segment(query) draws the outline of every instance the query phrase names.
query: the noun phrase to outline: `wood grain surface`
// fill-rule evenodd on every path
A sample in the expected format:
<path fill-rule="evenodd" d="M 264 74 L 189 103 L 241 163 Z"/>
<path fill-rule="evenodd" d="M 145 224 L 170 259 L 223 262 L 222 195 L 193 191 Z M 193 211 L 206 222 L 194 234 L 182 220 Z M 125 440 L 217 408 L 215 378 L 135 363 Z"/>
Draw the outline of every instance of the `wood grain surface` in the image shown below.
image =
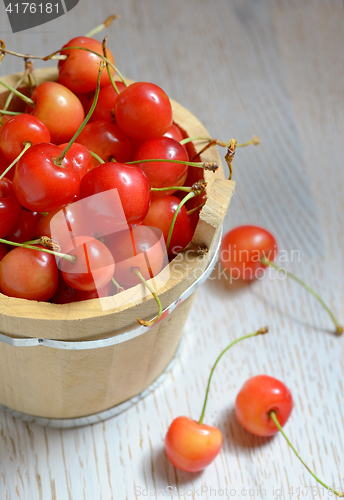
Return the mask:
<path fill-rule="evenodd" d="M 330 319 L 312 298 L 294 283 L 268 272 L 265 279 L 243 286 L 231 284 L 218 266 L 209 280 L 200 288 L 185 330 L 183 349 L 171 374 L 154 393 L 114 419 L 81 429 L 55 430 L 26 424 L 0 412 L 0 500 L 115 500 L 171 497 L 181 499 L 243 498 L 260 499 L 334 498 L 313 480 L 285 444 L 282 436 L 266 439 L 253 437 L 239 427 L 233 414 L 234 399 L 243 384 L 252 374 L 267 373 L 284 381 L 293 392 L 295 407 L 284 429 L 308 463 L 326 483 L 344 490 L 344 382 L 344 337 L 335 337 Z M 108 31 L 108 43 L 122 72 L 135 80 L 152 80 L 198 117 L 213 136 L 227 141 L 233 136 L 241 143 L 258 133 L 262 145 L 239 150 L 234 161 L 236 189 L 225 224 L 225 230 L 243 223 L 259 224 L 271 230 L 278 239 L 285 266 L 316 288 L 344 321 L 343 199 L 344 61 L 344 8 L 341 0 L 160 0 L 104 0 L 97 2 L 82 0 L 66 15 L 43 26 L 12 35 L 2 2 L 0 6 L 0 37 L 6 40 L 7 47 L 30 53 L 48 54 L 76 35 L 83 34 L 113 11 L 123 16 Z M 215 462 L 202 473 L 191 475 L 171 467 L 163 451 L 163 438 L 174 416 L 184 415 L 199 418 L 209 370 L 221 349 L 233 339 L 267 324 L 271 327 L 269 335 L 240 344 L 225 356 L 214 377 L 205 422 L 219 426 L 224 436 L 223 447 Z M 0 68 L 1 75 L 22 70 L 22 60 L 6 56 Z"/>

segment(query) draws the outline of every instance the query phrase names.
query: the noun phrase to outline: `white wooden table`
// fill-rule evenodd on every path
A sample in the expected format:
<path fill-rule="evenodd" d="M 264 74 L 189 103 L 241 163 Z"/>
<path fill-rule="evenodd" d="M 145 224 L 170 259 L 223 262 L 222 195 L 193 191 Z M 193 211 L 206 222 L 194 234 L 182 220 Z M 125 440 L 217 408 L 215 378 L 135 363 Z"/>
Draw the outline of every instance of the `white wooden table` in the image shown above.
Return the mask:
<path fill-rule="evenodd" d="M 168 497 L 173 487 L 173 498 L 237 498 L 262 499 L 331 498 L 300 465 L 280 435 L 272 439 L 255 438 L 239 427 L 233 413 L 235 397 L 244 382 L 251 376 L 263 372 L 283 380 L 292 391 L 295 407 L 285 429 L 304 458 L 323 480 L 344 490 L 344 364 L 344 337 L 335 338 L 329 317 L 307 293 L 291 281 L 272 278 L 244 286 L 230 285 L 218 269 L 200 290 L 185 332 L 184 344 L 173 371 L 155 393 L 117 417 L 100 424 L 72 430 L 56 430 L 26 424 L 0 411 L 0 500 L 96 500 L 154 498 Z M 234 177 L 237 186 L 224 229 L 245 223 L 259 224 L 274 232 L 285 255 L 290 257 L 292 250 L 299 250 L 301 262 L 285 262 L 285 266 L 316 288 L 344 321 L 343 199 L 344 185 L 344 105 L 344 22 L 343 2 L 339 0 L 173 0 L 123 0 L 95 2 L 82 0 L 70 13 L 46 25 L 13 35 L 1 1 L 0 10 L 0 35 L 11 49 L 47 55 L 74 36 L 83 34 L 113 11 L 123 16 L 108 30 L 109 44 L 123 73 L 135 80 L 152 80 L 196 115 L 216 138 L 244 141 L 258 133 L 263 144 L 236 152 Z M 223 448 L 216 461 L 201 474 L 189 474 L 172 468 L 163 451 L 163 438 L 172 419 L 179 415 L 199 416 L 209 369 L 222 348 L 235 338 L 268 324 L 272 333 L 237 346 L 225 356 L 214 377 L 205 421 L 220 428 L 224 436 Z M 7 57 L 0 68 L 1 74 L 22 70 L 21 60 Z"/>

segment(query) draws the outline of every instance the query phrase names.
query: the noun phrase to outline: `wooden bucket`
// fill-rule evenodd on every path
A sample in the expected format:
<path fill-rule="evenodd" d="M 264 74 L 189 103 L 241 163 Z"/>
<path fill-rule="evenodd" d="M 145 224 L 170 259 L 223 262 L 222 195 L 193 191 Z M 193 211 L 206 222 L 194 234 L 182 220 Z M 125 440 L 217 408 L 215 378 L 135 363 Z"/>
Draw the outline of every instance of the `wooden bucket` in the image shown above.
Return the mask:
<path fill-rule="evenodd" d="M 151 328 L 138 327 L 137 318 L 150 319 L 157 314 L 156 300 L 142 292 L 143 285 L 138 285 L 111 298 L 110 309 L 104 310 L 99 299 L 61 305 L 11 298 L 0 294 L 0 408 L 8 410 L 24 419 L 45 425 L 66 427 L 96 422 L 118 413 L 118 405 L 140 394 L 162 374 L 171 361 L 178 347 L 185 322 L 195 296 L 194 291 L 210 272 L 216 258 L 215 251 L 219 244 L 221 226 L 231 197 L 234 191 L 234 183 L 224 179 L 220 158 L 214 146 L 202 154 L 202 161 L 215 161 L 221 166 L 216 173 L 204 172 L 207 183 L 207 201 L 200 214 L 200 218 L 192 241 L 192 245 L 205 244 L 209 249 L 208 254 L 201 256 L 192 251 L 180 253 L 161 273 L 167 273 L 167 281 L 158 293 L 164 309 L 163 318 Z M 202 124 L 188 111 L 176 102 L 172 101 L 174 121 L 190 136 L 209 136 Z M 57 69 L 51 68 L 35 71 L 39 83 L 57 78 Z M 14 87 L 22 74 L 13 74 L 2 79 Z M 4 105 L 9 91 L 0 87 L 0 108 Z M 23 103 L 16 98 L 11 103 L 11 110 L 23 110 Z"/>

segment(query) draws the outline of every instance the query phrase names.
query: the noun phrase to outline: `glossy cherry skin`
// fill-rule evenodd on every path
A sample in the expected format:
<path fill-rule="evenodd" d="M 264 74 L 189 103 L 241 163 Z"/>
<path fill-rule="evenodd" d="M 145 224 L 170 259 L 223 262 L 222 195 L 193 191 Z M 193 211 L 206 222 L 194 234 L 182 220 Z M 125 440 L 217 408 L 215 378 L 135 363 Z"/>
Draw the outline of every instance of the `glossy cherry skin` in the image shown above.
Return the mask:
<path fill-rule="evenodd" d="M 71 161 L 79 175 L 81 179 L 87 172 L 89 170 L 93 168 L 92 157 L 89 151 L 86 147 L 81 144 L 73 143 L 65 156 Z M 58 146 L 62 152 L 69 143 L 65 143 Z"/>
<path fill-rule="evenodd" d="M 7 238 L 10 241 L 19 243 L 23 243 L 31 240 L 38 235 L 37 231 L 37 227 L 40 221 L 43 217 L 41 213 L 29 211 L 24 209 L 22 212 L 20 220 L 16 226 L 8 233 Z"/>
<path fill-rule="evenodd" d="M 272 410 L 276 413 L 277 418 L 282 428 L 287 421 L 291 413 L 293 406 L 293 402 L 291 394 L 288 388 L 280 381 L 270 376 L 264 375 L 259 375 L 249 379 L 244 385 L 237 396 L 235 404 L 235 410 L 236 416 L 239 422 L 245 429 L 254 434 L 260 436 L 271 436 L 277 433 L 278 429 L 269 415 Z"/>
<path fill-rule="evenodd" d="M 55 164 L 54 160 L 61 152 L 58 146 L 51 144 L 40 144 L 30 147 L 17 163 L 13 183 L 15 193 L 20 203 L 29 210 L 40 212 L 49 212 L 54 210 L 75 200 L 79 196 L 80 177 L 71 161 L 66 156 L 63 160 L 60 166 Z"/>
<path fill-rule="evenodd" d="M 112 295 L 112 283 L 111 281 L 106 285 L 98 290 L 88 291 L 79 290 L 75 288 L 70 287 L 64 280 L 60 271 L 59 273 L 59 281 L 57 289 L 50 301 L 55 304 L 64 304 L 83 301 L 101 297 L 106 297 Z"/>
<path fill-rule="evenodd" d="M 86 125 L 78 137 L 77 142 L 83 145 L 96 154 L 105 162 L 109 161 L 113 158 L 119 162 L 125 162 L 130 160 L 131 156 L 131 144 L 129 139 L 115 124 L 104 121 L 95 121 Z M 95 158 L 91 158 L 94 166 L 100 165 L 99 163 Z"/>
<path fill-rule="evenodd" d="M 137 164 L 146 174 L 153 188 L 161 188 L 171 186 L 182 186 L 187 176 L 188 165 L 170 162 L 148 162 Z M 183 161 L 188 161 L 188 156 L 184 148 L 176 140 L 165 137 L 159 137 L 145 142 L 141 145 L 134 156 L 134 160 L 159 159 L 163 159 Z M 176 190 L 170 190 L 161 192 L 152 192 L 152 199 L 157 198 L 173 194 Z"/>
<path fill-rule="evenodd" d="M 18 247 L 9 252 L 0 263 L 0 289 L 2 294 L 13 297 L 39 301 L 47 301 L 54 295 L 58 282 L 58 271 L 54 256 L 45 252 Z"/>
<path fill-rule="evenodd" d="M 80 126 L 85 117 L 83 106 L 78 98 L 67 88 L 56 82 L 49 81 L 40 84 L 35 89 L 31 97 L 35 104 L 33 110 L 29 105 L 26 109 L 26 112 L 31 114 L 43 122 L 48 129 L 51 135 L 51 143 L 58 144 L 69 142 Z"/>
<path fill-rule="evenodd" d="M 261 263 L 261 259 L 265 257 L 271 261 L 275 260 L 278 250 L 276 241 L 273 235 L 265 229 L 257 226 L 247 225 L 236 227 L 227 233 L 223 238 L 221 246 L 219 259 L 223 267 L 227 270 L 232 273 L 235 279 L 239 278 L 250 281 L 259 278 L 262 270 L 266 266 Z"/>
<path fill-rule="evenodd" d="M 134 139 L 144 141 L 155 137 L 162 136 L 170 127 L 172 123 L 172 108 L 168 97 L 164 91 L 155 84 L 143 82 L 137 82 L 132 84 L 120 93 L 115 104 L 115 119 L 117 124 L 124 133 Z"/>
<path fill-rule="evenodd" d="M 144 278 L 148 280 L 156 276 L 168 262 L 166 256 L 166 251 L 161 243 L 162 236 L 160 231 L 154 228 L 150 228 L 140 225 L 105 237 L 105 242 L 112 254 L 116 263 L 116 268 L 114 278 L 122 287 L 131 287 L 141 283 L 140 278 L 131 269 L 138 268 Z"/>
<path fill-rule="evenodd" d="M 142 224 L 148 226 L 158 227 L 162 232 L 166 243 L 174 214 L 180 202 L 180 199 L 174 196 L 167 196 L 152 201 L 147 214 Z M 177 216 L 172 235 L 169 248 L 169 254 L 176 253 L 182 249 L 191 241 L 193 232 L 192 231 L 185 206 L 182 207 Z"/>
<path fill-rule="evenodd" d="M 63 258 L 59 262 L 59 267 L 62 273 L 63 278 L 67 284 L 76 289 L 87 291 L 92 291 L 105 286 L 111 279 L 115 270 L 115 263 L 111 253 L 105 245 L 100 241 L 90 237 L 84 237 L 80 236 L 75 238 L 69 247 L 63 248 L 66 254 L 76 258 L 76 262 L 72 263 Z"/>
<path fill-rule="evenodd" d="M 11 230 L 19 223 L 21 217 L 22 211 L 22 206 L 16 198 L 12 183 L 10 180 L 4 177 L 4 178 L 0 180 L 0 238 L 6 237 Z"/>
<path fill-rule="evenodd" d="M 112 84 L 104 85 L 100 90 L 97 103 L 89 121 L 91 122 L 96 121 L 104 121 L 113 122 L 114 106 L 117 99 L 118 95 L 114 88 Z M 120 93 L 127 87 L 124 84 L 124 83 L 116 81 L 116 85 Z M 92 104 L 93 100 L 92 98 L 89 104 L 87 112 L 88 112 Z"/>
<path fill-rule="evenodd" d="M 170 127 L 164 135 L 166 137 L 172 138 L 178 142 L 179 142 L 185 138 L 185 137 L 178 126 L 174 123 L 172 123 L 172 124 Z"/>
<path fill-rule="evenodd" d="M 80 196 L 82 199 L 97 193 L 111 189 L 117 188 L 119 195 L 127 221 L 128 225 L 135 225 L 140 224 L 147 214 L 151 200 L 150 184 L 146 175 L 139 167 L 126 165 L 118 162 L 116 163 L 112 162 L 110 163 L 105 163 L 89 171 L 83 178 L 80 185 Z"/>
<path fill-rule="evenodd" d="M 62 49 L 60 53 L 69 57 L 64 61 L 59 61 L 58 67 L 59 71 L 58 81 L 75 93 L 89 93 L 96 89 L 100 63 L 103 59 L 95 54 L 87 51 L 74 49 Z M 94 51 L 103 56 L 102 43 L 89 37 L 79 36 L 70 40 L 64 47 L 81 46 Z M 111 83 L 108 73 L 105 69 L 101 76 L 100 87 Z M 114 59 L 111 51 L 107 49 L 108 58 L 114 65 Z M 111 69 L 111 73 L 114 74 L 114 70 Z"/>
<path fill-rule="evenodd" d="M 198 424 L 198 422 L 187 417 L 182 417 L 174 419 L 169 428 L 165 438 L 165 449 L 167 457 L 174 466 L 182 470 L 189 472 L 197 472 L 206 468 L 216 457 L 220 451 L 223 439 L 221 432 L 218 428 L 202 424 Z"/>
<path fill-rule="evenodd" d="M 0 150 L 9 162 L 12 163 L 24 149 L 24 142 L 31 142 L 32 144 L 43 143 L 50 143 L 50 133 L 46 126 L 37 118 L 34 116 L 25 114 L 21 114 L 13 117 L 5 123 L 1 129 L 0 136 Z"/>

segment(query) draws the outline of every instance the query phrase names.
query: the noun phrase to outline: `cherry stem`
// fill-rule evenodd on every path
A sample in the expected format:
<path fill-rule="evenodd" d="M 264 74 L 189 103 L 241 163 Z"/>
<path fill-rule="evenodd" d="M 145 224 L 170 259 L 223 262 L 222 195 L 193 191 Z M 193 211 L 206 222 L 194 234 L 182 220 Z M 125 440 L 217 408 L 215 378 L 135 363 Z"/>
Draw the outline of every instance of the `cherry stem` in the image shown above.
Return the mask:
<path fill-rule="evenodd" d="M 210 170 L 214 172 L 219 168 L 216 162 L 192 162 L 170 159 L 141 159 L 143 160 L 138 160 L 134 161 L 126 162 L 127 165 L 142 163 L 153 162 L 168 162 L 182 164 L 196 167 L 201 168 L 205 170 Z"/>
<path fill-rule="evenodd" d="M 18 53 L 4 48 L 5 47 L 1 47 L 0 52 L 2 53 L 6 53 L 14 56 L 19 57 L 26 59 L 35 59 L 46 60 L 46 56 L 38 56 Z M 64 55 L 56 55 L 55 56 L 55 52 L 49 59 L 58 60 L 64 60 L 68 57 Z M 56 54 L 58 54 L 59 51 L 57 51 Z"/>
<path fill-rule="evenodd" d="M 1 80 L 0 79 L 0 84 L 7 88 L 9 90 L 14 94 L 16 95 L 25 102 L 32 108 L 34 108 L 35 104 L 33 100 L 23 94 L 16 89 L 12 87 L 6 83 Z"/>
<path fill-rule="evenodd" d="M 7 111 L 10 104 L 15 93 L 11 92 L 10 93 L 7 98 L 3 108 L 0 112 L 0 119 L 3 115 L 7 114 L 12 115 L 20 114 L 22 113 L 15 112 L 11 112 Z M 29 84 L 31 84 L 30 75 L 30 74 L 32 70 L 32 64 L 30 67 L 28 62 L 26 62 L 26 68 L 23 74 L 17 82 L 15 87 L 17 90 L 24 81 L 26 76 L 28 76 L 29 80 Z"/>
<path fill-rule="evenodd" d="M 91 37 L 100 32 L 104 30 L 111 25 L 114 20 L 116 19 L 120 19 L 121 17 L 121 15 L 111 15 L 107 17 L 107 18 L 104 22 L 91 30 L 84 36 L 89 37 Z"/>
<path fill-rule="evenodd" d="M 188 137 L 180 141 L 180 144 L 183 145 L 196 140 L 203 141 L 212 142 L 217 145 L 223 147 L 228 147 L 230 146 L 230 142 L 225 142 L 215 138 L 203 137 Z M 246 146 L 251 145 L 251 144 L 256 145 L 260 144 L 260 138 L 256 135 L 254 135 L 251 140 L 244 143 L 238 144 L 237 143 L 237 147 L 242 147 Z"/>
<path fill-rule="evenodd" d="M 202 208 L 205 204 L 205 202 L 203 202 L 203 203 L 188 211 L 187 210 L 187 215 L 189 216 L 191 215 Z"/>
<path fill-rule="evenodd" d="M 340 497 L 344 497 L 344 493 L 340 493 L 340 492 L 330 487 L 317 477 L 315 473 L 311 470 L 301 457 L 288 438 L 284 432 L 284 431 L 277 418 L 275 411 L 270 411 L 269 415 L 275 424 L 278 429 L 281 433 L 290 447 L 293 451 L 297 457 L 306 468 L 309 472 L 316 480 L 319 483 L 323 486 L 328 490 L 333 492 L 336 496 Z"/>
<path fill-rule="evenodd" d="M 151 187 L 151 191 L 158 192 L 160 192 L 172 190 L 177 190 L 186 192 L 190 192 L 192 191 L 192 187 L 180 186 L 172 186 L 168 187 L 160 188 L 155 188 Z"/>
<path fill-rule="evenodd" d="M 166 249 L 168 253 L 173 231 L 178 214 L 182 207 L 187 201 L 193 197 L 194 197 L 201 193 L 194 192 L 196 191 L 192 191 L 184 197 L 179 204 L 173 216 L 169 231 L 168 236 L 166 243 Z"/>
<path fill-rule="evenodd" d="M 315 291 L 299 278 L 284 268 L 279 267 L 278 265 L 264 257 L 262 257 L 261 262 L 265 265 L 272 267 L 278 271 L 283 271 L 287 276 L 291 278 L 297 282 L 302 286 L 316 298 L 328 313 L 333 321 L 336 327 L 336 335 L 340 335 L 344 332 L 343 326 L 340 325 L 332 312 L 325 302 L 322 299 Z"/>
<path fill-rule="evenodd" d="M 0 181 L 7 173 L 19 160 L 24 154 L 32 145 L 32 143 L 30 142 L 24 142 L 24 148 L 20 154 L 18 156 L 3 172 L 0 176 Z"/>
<path fill-rule="evenodd" d="M 238 338 L 228 345 L 220 354 L 216 360 L 211 370 L 208 381 L 205 398 L 200 419 L 199 419 L 198 423 L 200 426 L 203 422 L 206 407 L 209 391 L 211 380 L 216 367 L 218 363 L 224 354 L 233 346 L 237 343 L 248 338 L 250 338 L 261 334 L 265 334 L 268 333 L 268 327 L 263 327 L 251 334 L 246 335 L 239 338 Z"/>
<path fill-rule="evenodd" d="M 118 282 L 112 277 L 111 280 L 113 282 L 117 289 L 117 293 L 123 292 L 124 290 L 124 288 L 120 286 Z"/>
<path fill-rule="evenodd" d="M 152 319 L 152 320 L 148 321 L 142 320 L 138 318 L 137 319 L 137 320 L 139 324 L 147 327 L 151 326 L 161 317 L 162 311 L 162 305 L 160 300 L 156 293 L 149 283 L 145 279 L 140 272 L 138 268 L 133 267 L 132 270 L 140 279 L 142 282 L 152 294 L 154 298 L 158 305 L 159 309 L 157 316 Z"/>
<path fill-rule="evenodd" d="M 8 240 L 0 238 L 0 243 L 3 243 L 18 247 L 26 248 L 43 252 L 48 253 L 67 260 L 73 264 L 74 262 L 75 264 L 76 259 L 75 257 L 58 252 L 54 251 L 44 248 L 40 248 L 24 243 L 18 243 L 12 242 Z"/>
<path fill-rule="evenodd" d="M 115 82 L 111 73 L 109 65 L 107 61 L 106 66 L 107 72 L 112 85 L 118 95 L 120 93 Z M 107 50 L 106 46 L 107 42 L 107 36 L 103 39 L 102 43 L 103 53 L 105 58 L 107 58 Z"/>
<path fill-rule="evenodd" d="M 6 115 L 15 116 L 23 113 L 19 112 L 9 111 L 6 109 L 0 109 L 0 117 L 1 119 L 2 115 Z"/>
<path fill-rule="evenodd" d="M 92 50 L 85 47 L 75 46 L 67 46 L 43 58 L 46 61 L 50 59 L 55 58 L 54 56 L 60 52 L 62 51 L 69 50 L 83 50 L 91 53 L 96 55 L 101 58 L 113 68 L 118 75 L 125 86 L 129 86 L 128 85 L 120 71 L 119 71 L 115 65 L 114 65 L 104 56 L 95 51 Z M 65 59 L 69 56 L 64 56 L 63 59 Z"/>
<path fill-rule="evenodd" d="M 5 49 L 6 45 L 4 41 L 1 38 L 0 40 L 0 65 L 1 65 L 3 58 L 4 60 L 5 54 L 5 53 L 3 49 Z"/>
<path fill-rule="evenodd" d="M 77 138 L 88 122 L 95 108 L 97 103 L 100 90 L 100 80 L 102 72 L 106 64 L 101 61 L 98 74 L 97 85 L 92 105 L 84 120 L 80 126 L 77 131 L 67 145 L 58 157 L 54 161 L 55 165 L 61 165 L 62 162 L 67 153 Z"/>
<path fill-rule="evenodd" d="M 91 151 L 89 151 L 92 157 L 93 157 L 102 164 L 106 162 L 99 156 L 95 153 Z"/>
<path fill-rule="evenodd" d="M 232 164 L 236 150 L 237 142 L 235 139 L 231 139 L 227 152 L 225 156 L 225 160 L 229 169 L 229 175 L 228 180 L 231 180 L 232 178 L 233 171 Z"/>

